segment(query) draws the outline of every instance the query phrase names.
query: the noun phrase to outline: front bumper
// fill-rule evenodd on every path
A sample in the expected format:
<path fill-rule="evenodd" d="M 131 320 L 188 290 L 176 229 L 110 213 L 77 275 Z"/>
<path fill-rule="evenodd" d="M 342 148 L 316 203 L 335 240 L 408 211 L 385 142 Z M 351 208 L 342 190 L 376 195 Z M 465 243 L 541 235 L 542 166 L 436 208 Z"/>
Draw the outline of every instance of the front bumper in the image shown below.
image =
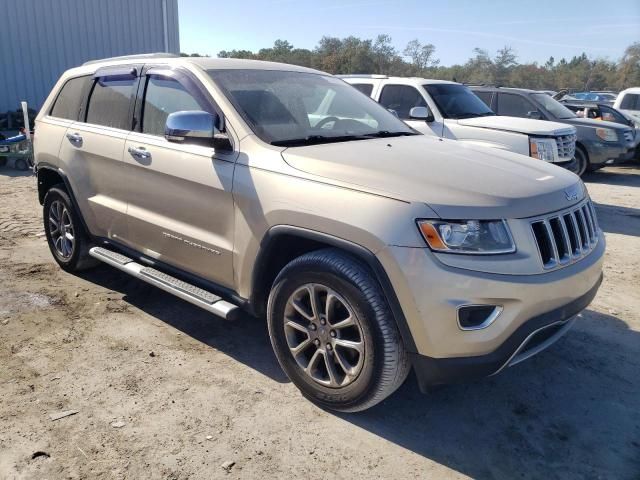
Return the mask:
<path fill-rule="evenodd" d="M 589 164 L 595 167 L 598 167 L 615 163 L 627 160 L 633 156 L 634 150 L 632 146 L 619 143 L 614 143 L 608 144 L 601 142 L 593 142 L 592 144 L 588 144 L 587 147 L 589 159 Z"/>
<path fill-rule="evenodd" d="M 590 291 L 566 305 L 535 317 L 522 324 L 507 340 L 491 353 L 484 355 L 469 357 L 433 358 L 424 355 L 416 354 L 409 354 L 422 392 L 435 385 L 453 383 L 471 379 L 489 376 L 499 373 L 503 369 L 520 363 L 550 346 L 562 336 L 574 324 L 575 316 L 588 306 L 596 295 L 602 280 L 602 276 Z"/>
<path fill-rule="evenodd" d="M 411 353 L 415 369 L 422 386 L 446 383 L 466 378 L 489 375 L 495 373 L 507 364 L 529 335 L 544 327 L 561 327 L 588 305 L 596 294 L 602 278 L 602 264 L 606 240 L 600 230 L 597 246 L 585 257 L 572 265 L 545 273 L 525 275 L 486 273 L 446 265 L 427 249 L 396 247 L 388 247 L 377 254 L 388 275 L 403 311 L 415 348 Z M 500 305 L 503 312 L 486 328 L 474 330 L 462 330 L 458 323 L 458 308 L 464 305 Z M 556 333 L 549 330 L 545 334 Z"/>

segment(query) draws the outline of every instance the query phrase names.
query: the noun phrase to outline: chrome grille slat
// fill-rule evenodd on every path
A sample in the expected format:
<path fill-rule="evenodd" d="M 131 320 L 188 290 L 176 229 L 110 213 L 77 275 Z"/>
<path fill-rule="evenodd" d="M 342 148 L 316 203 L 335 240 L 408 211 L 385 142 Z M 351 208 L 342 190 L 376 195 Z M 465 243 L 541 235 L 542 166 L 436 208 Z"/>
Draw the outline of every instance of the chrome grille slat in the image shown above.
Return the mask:
<path fill-rule="evenodd" d="M 569 135 L 564 135 L 556 137 L 556 143 L 558 151 L 558 156 L 562 159 L 570 160 L 574 158 L 575 152 L 575 145 L 577 137 L 574 133 Z"/>
<path fill-rule="evenodd" d="M 585 204 L 582 208 L 583 213 L 586 219 L 589 229 L 591 240 L 592 243 L 595 239 L 595 230 L 593 227 L 590 210 Z"/>
<path fill-rule="evenodd" d="M 555 264 L 560 261 L 558 250 L 554 235 L 549 221 L 545 219 L 543 223 L 546 229 L 552 249 L 553 255 L 552 259 Z"/>
<path fill-rule="evenodd" d="M 562 212 L 553 214 L 545 217 L 533 219 L 530 224 L 544 270 L 548 270 L 565 266 L 576 261 L 585 256 L 594 248 L 597 242 L 599 229 L 592 202 L 588 200 L 577 207 L 573 207 Z"/>

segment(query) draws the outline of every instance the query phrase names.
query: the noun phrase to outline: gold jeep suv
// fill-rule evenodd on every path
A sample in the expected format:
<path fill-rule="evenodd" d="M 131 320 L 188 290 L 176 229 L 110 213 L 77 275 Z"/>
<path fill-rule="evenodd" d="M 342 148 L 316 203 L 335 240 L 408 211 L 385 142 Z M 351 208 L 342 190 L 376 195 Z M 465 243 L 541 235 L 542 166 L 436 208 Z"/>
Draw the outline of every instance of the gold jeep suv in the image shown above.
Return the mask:
<path fill-rule="evenodd" d="M 576 315 L 590 303 L 600 284 L 605 241 L 581 179 L 563 169 L 514 153 L 475 148 L 450 140 L 420 135 L 374 101 L 341 80 L 318 71 L 289 65 L 233 59 L 179 58 L 155 54 L 91 62 L 63 73 L 36 119 L 35 156 L 39 193 L 50 250 L 62 269 L 73 272 L 103 262 L 231 321 L 242 311 L 267 319 L 272 345 L 284 371 L 306 397 L 323 406 L 342 411 L 359 411 L 378 403 L 399 387 L 413 367 L 421 388 L 496 373 L 548 347 L 570 327 Z"/>

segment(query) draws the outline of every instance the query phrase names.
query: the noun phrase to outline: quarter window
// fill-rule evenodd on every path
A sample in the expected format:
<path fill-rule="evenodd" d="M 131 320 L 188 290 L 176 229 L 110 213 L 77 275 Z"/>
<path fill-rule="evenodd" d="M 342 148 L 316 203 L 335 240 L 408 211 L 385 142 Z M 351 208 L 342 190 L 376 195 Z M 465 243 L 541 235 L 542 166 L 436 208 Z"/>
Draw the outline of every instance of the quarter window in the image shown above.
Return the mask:
<path fill-rule="evenodd" d="M 59 93 L 51 110 L 50 116 L 76 121 L 78 117 L 83 99 L 92 80 L 91 76 L 84 76 L 71 79 L 66 82 Z"/>
<path fill-rule="evenodd" d="M 181 83 L 174 79 L 155 75 L 149 75 L 147 82 L 142 117 L 142 132 L 149 134 L 163 136 L 164 134 L 166 120 L 169 114 L 180 111 L 206 110 L 185 88 Z"/>
<path fill-rule="evenodd" d="M 383 89 L 380 98 L 380 104 L 387 108 L 395 111 L 400 119 L 410 119 L 409 113 L 411 108 L 420 106 L 427 107 L 425 100 L 417 89 L 413 87 L 405 85 L 386 85 Z"/>
<path fill-rule="evenodd" d="M 130 106 L 135 84 L 136 78 L 128 75 L 115 75 L 111 76 L 100 77 L 96 81 L 88 104 L 86 121 L 89 123 L 127 130 L 131 130 L 131 123 Z"/>
<path fill-rule="evenodd" d="M 498 102 L 497 109 L 499 115 L 506 116 L 520 117 L 527 118 L 529 112 L 536 109 L 524 98 L 518 95 L 502 93 L 498 94 Z"/>
<path fill-rule="evenodd" d="M 623 98 L 620 107 L 621 109 L 634 110 L 640 110 L 640 94 L 635 94 L 627 93 Z"/>
<path fill-rule="evenodd" d="M 489 91 L 473 91 L 473 93 L 477 96 L 490 108 L 491 108 L 491 104 L 493 93 Z"/>
<path fill-rule="evenodd" d="M 373 90 L 373 85 L 371 84 L 366 84 L 362 83 L 364 84 L 352 84 L 352 86 L 361 92 L 370 97 Z"/>

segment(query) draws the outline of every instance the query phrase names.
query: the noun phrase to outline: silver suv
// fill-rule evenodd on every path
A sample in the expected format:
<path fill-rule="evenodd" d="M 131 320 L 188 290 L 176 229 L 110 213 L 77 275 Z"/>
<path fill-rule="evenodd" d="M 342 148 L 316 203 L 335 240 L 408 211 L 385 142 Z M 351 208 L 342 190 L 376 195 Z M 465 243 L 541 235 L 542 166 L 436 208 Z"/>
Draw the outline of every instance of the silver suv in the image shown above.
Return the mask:
<path fill-rule="evenodd" d="M 331 75 L 290 65 L 230 59 L 174 58 L 150 55 L 93 62 L 63 73 L 36 119 L 35 155 L 39 192 L 50 251 L 63 270 L 77 271 L 101 261 L 231 321 L 243 310 L 267 319 L 272 345 L 283 370 L 307 398 L 323 406 L 342 411 L 359 411 L 378 403 L 398 388 L 413 366 L 421 388 L 496 373 L 544 349 L 562 335 L 593 298 L 601 282 L 605 241 L 584 185 L 577 176 L 561 168 L 514 153 L 468 147 L 457 141 L 420 135 L 368 97 Z"/>

